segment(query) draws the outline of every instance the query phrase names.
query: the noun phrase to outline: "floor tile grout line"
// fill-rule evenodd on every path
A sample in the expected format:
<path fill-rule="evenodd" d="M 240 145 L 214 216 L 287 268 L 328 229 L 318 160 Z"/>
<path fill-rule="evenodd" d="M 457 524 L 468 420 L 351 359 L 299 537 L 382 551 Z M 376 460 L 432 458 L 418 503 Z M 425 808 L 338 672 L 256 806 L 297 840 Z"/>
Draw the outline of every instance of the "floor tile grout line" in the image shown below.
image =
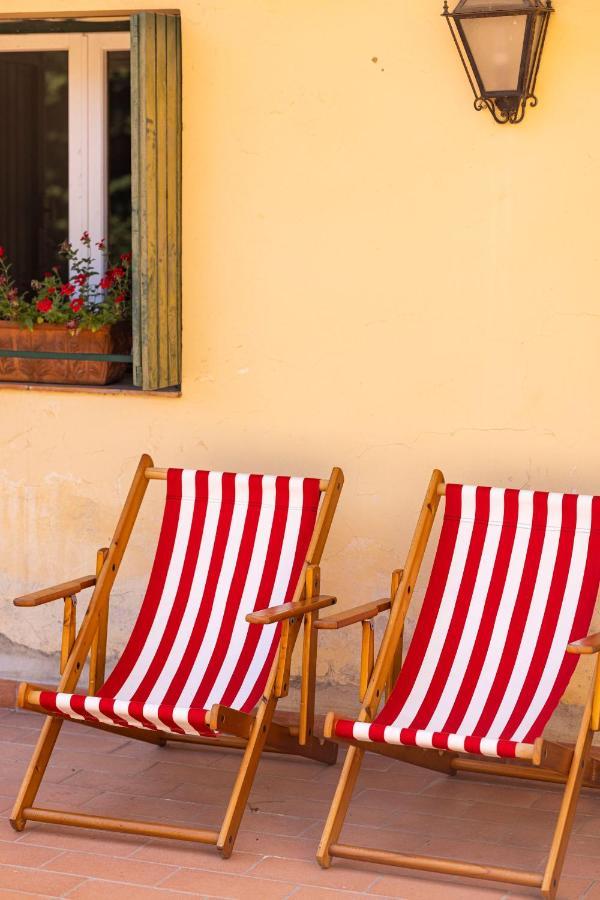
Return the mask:
<path fill-rule="evenodd" d="M 308 825 L 304 829 L 297 834 L 296 837 L 304 837 L 307 833 L 315 824 L 319 824 L 321 820 L 314 820 Z"/>
<path fill-rule="evenodd" d="M 78 884 L 68 889 L 68 893 L 63 893 L 60 897 L 68 897 L 72 892 L 78 890 L 83 884 L 92 884 L 97 883 L 102 885 L 105 884 L 129 887 L 133 887 L 152 890 L 156 889 L 162 892 L 167 896 L 171 895 L 184 894 L 188 896 L 200 896 L 196 892 L 177 889 L 177 891 L 173 891 L 167 888 L 162 888 L 155 885 L 141 884 L 134 882 L 123 882 L 112 879 L 105 879 L 94 876 L 82 876 L 83 880 Z M 46 898 L 48 900 L 48 895 L 44 895 Z"/>
<path fill-rule="evenodd" d="M 242 874 L 248 875 L 260 864 L 271 857 L 269 854 L 262 854 L 260 858 L 250 865 L 250 867 Z"/>
<path fill-rule="evenodd" d="M 49 844 L 39 843 L 33 840 L 24 842 L 24 846 L 46 849 L 58 849 L 62 853 L 74 853 L 98 856 L 100 858 L 110 858 L 120 860 L 125 860 L 136 859 L 134 853 L 146 846 L 150 839 L 146 839 L 145 843 L 139 846 L 135 846 L 127 855 L 116 855 L 114 850 L 108 852 L 103 852 L 96 850 L 81 849 L 80 847 L 68 847 L 57 848 Z M 21 839 L 13 841 L 5 841 L 0 838 L 0 844 L 12 845 L 16 843 L 23 843 Z M 30 831 L 25 833 L 26 835 L 33 833 Z"/>
<path fill-rule="evenodd" d="M 229 873 L 216 870 L 204 870 L 182 866 L 177 866 L 179 871 L 191 872 L 196 874 L 207 873 L 225 875 L 230 874 L 236 877 L 243 878 L 247 878 L 253 881 L 261 880 L 276 883 L 286 882 L 287 878 L 261 874 L 253 875 L 248 873 Z M 310 882 L 299 880 L 296 887 L 305 887 L 309 888 L 318 887 L 327 887 L 322 885 L 318 885 L 314 882 Z M 266 854 L 264 859 L 278 859 L 290 861 L 289 858 L 280 856 L 276 854 Z M 366 890 L 366 888 L 355 891 L 352 889 L 348 889 L 336 887 L 332 890 L 342 891 L 359 892 Z M 163 885 L 165 879 L 171 877 L 174 873 L 169 873 L 165 878 L 156 883 L 156 886 Z M 292 860 L 295 862 L 304 862 L 304 860 Z M 252 868 L 254 868 L 258 865 L 260 861 L 257 862 Z"/>
<path fill-rule="evenodd" d="M 59 896 L 62 898 L 68 898 L 70 894 L 74 891 L 79 889 L 83 885 L 87 884 L 93 879 L 88 876 L 82 876 L 83 880 L 78 884 L 75 885 L 68 889 Z"/>
<path fill-rule="evenodd" d="M 43 898 L 43 900 L 54 900 L 54 896 L 45 894 L 40 894 L 34 891 L 21 891 L 22 895 L 28 897 L 36 897 Z M 12 891 L 12 888 L 7 888 L 5 889 L 0 886 L 0 898 L 2 893 Z M 56 900 L 59 900 L 58 895 L 56 895 Z M 6 866 L 9 868 L 11 866 Z"/>
<path fill-rule="evenodd" d="M 370 892 L 373 887 L 380 881 L 382 880 L 382 876 L 378 874 L 378 875 L 375 876 L 373 880 L 365 889 L 366 892 Z"/>
<path fill-rule="evenodd" d="M 163 878 L 159 879 L 154 886 L 159 888 L 164 881 L 181 872 L 185 868 L 180 865 L 176 865 L 173 872 L 168 872 L 170 873 L 165 874 Z"/>
<path fill-rule="evenodd" d="M 43 871 L 48 863 L 54 862 L 64 856 L 68 851 L 61 849 L 55 855 L 51 857 L 47 860 L 40 866 L 34 867 L 38 871 Z M 54 848 L 46 848 L 49 849 L 56 849 Z"/>

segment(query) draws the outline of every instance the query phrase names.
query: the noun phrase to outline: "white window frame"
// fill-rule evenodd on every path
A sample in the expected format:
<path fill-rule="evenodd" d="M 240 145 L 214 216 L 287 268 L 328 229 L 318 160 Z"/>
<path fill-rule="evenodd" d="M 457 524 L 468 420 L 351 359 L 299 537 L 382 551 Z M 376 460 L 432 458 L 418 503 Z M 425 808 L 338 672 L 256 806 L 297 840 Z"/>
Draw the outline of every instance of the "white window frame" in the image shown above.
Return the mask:
<path fill-rule="evenodd" d="M 79 32 L 75 33 L 52 34 L 0 35 L 0 52 L 68 51 L 68 145 L 69 149 L 68 184 L 69 241 L 78 248 L 81 236 L 87 229 L 93 240 L 91 254 L 96 270 L 103 274 L 104 258 L 94 244 L 108 235 L 108 104 L 107 55 L 109 51 L 130 50 L 130 32 Z"/>

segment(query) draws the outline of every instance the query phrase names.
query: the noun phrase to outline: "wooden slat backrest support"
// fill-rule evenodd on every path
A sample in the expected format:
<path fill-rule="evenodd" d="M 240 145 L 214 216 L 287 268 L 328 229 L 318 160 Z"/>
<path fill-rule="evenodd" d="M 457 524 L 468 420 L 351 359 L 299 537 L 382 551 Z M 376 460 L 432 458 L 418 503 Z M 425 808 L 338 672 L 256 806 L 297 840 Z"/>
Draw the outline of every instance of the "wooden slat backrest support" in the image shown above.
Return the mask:
<path fill-rule="evenodd" d="M 440 496 L 443 491 L 444 477 L 440 470 L 434 470 L 432 474 L 401 578 L 393 602 L 389 620 L 377 658 L 371 679 L 365 695 L 363 706 L 357 721 L 372 721 L 377 712 L 402 636 L 404 623 L 440 500 Z"/>
<path fill-rule="evenodd" d="M 111 590 L 113 585 L 148 485 L 148 480 L 145 475 L 146 469 L 153 465 L 151 458 L 143 454 L 137 467 L 129 492 L 98 578 L 90 603 L 58 687 L 58 692 L 73 693 L 77 685 L 87 656 L 95 636 L 102 625 Z"/>

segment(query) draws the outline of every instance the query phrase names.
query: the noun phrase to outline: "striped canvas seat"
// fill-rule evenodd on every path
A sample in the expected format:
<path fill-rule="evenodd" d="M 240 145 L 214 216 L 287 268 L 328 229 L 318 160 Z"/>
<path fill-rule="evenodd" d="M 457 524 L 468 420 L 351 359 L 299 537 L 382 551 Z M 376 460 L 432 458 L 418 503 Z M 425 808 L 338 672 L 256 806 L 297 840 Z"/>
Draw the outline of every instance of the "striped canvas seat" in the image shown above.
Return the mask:
<path fill-rule="evenodd" d="M 431 576 L 410 648 L 390 697 L 373 723 L 337 720 L 334 732 L 342 738 L 458 751 L 496 757 L 531 757 L 533 740 L 539 737 L 572 677 L 577 658 L 566 653 L 567 642 L 587 635 L 600 581 L 600 497 L 595 497 L 455 485 L 447 485 L 445 515 Z"/>
<path fill-rule="evenodd" d="M 247 713 L 255 707 L 265 687 L 279 640 L 279 625 L 249 625 L 244 618 L 251 612 L 290 601 L 300 578 L 316 520 L 320 497 L 319 480 L 311 479 L 170 469 L 167 478 L 167 496 L 158 544 L 146 594 L 125 651 L 96 697 L 43 691 L 40 696 L 40 706 L 54 715 L 119 726 L 138 727 L 180 734 L 206 734 L 205 713 L 217 702 Z"/>

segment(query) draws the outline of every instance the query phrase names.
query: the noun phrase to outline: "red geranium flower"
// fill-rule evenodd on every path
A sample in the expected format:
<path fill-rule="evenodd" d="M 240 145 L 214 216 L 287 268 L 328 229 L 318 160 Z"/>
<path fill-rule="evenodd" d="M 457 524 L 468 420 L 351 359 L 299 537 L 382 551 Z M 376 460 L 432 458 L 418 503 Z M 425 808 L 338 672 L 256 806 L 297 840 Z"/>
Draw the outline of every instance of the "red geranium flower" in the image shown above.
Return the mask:
<path fill-rule="evenodd" d="M 75 291 L 75 286 L 70 283 L 66 283 L 61 286 L 61 294 L 64 296 L 71 296 Z"/>
<path fill-rule="evenodd" d="M 47 293 L 51 295 L 56 293 L 56 289 L 54 286 L 50 286 L 48 287 L 47 288 Z"/>
<path fill-rule="evenodd" d="M 0 246 L 0 258 L 3 258 L 5 255 L 5 248 L 2 246 Z"/>
<path fill-rule="evenodd" d="M 48 312 L 52 309 L 53 303 L 51 298 L 46 297 L 42 299 L 37 302 L 36 307 L 39 312 L 44 313 Z"/>
<path fill-rule="evenodd" d="M 124 253 L 120 255 L 120 258 L 121 262 L 130 262 L 132 258 L 132 254 L 130 253 Z"/>
<path fill-rule="evenodd" d="M 116 304 L 120 304 L 124 302 L 126 298 L 124 294 L 121 294 L 114 298 L 115 305 Z"/>
<path fill-rule="evenodd" d="M 86 283 L 88 279 L 88 275 L 82 273 L 77 275 L 73 278 L 73 280 L 77 285 L 82 286 Z"/>
<path fill-rule="evenodd" d="M 70 307 L 74 313 L 78 313 L 82 309 L 83 305 L 83 300 L 79 297 L 73 298 L 70 302 Z"/>
<path fill-rule="evenodd" d="M 120 278 L 124 277 L 125 273 L 125 272 L 124 268 L 120 266 L 116 266 L 112 271 L 113 276 L 116 277 Z"/>
<path fill-rule="evenodd" d="M 89 232 L 85 230 L 82 235 L 80 239 L 81 243 L 88 244 L 92 241 L 91 240 Z"/>

